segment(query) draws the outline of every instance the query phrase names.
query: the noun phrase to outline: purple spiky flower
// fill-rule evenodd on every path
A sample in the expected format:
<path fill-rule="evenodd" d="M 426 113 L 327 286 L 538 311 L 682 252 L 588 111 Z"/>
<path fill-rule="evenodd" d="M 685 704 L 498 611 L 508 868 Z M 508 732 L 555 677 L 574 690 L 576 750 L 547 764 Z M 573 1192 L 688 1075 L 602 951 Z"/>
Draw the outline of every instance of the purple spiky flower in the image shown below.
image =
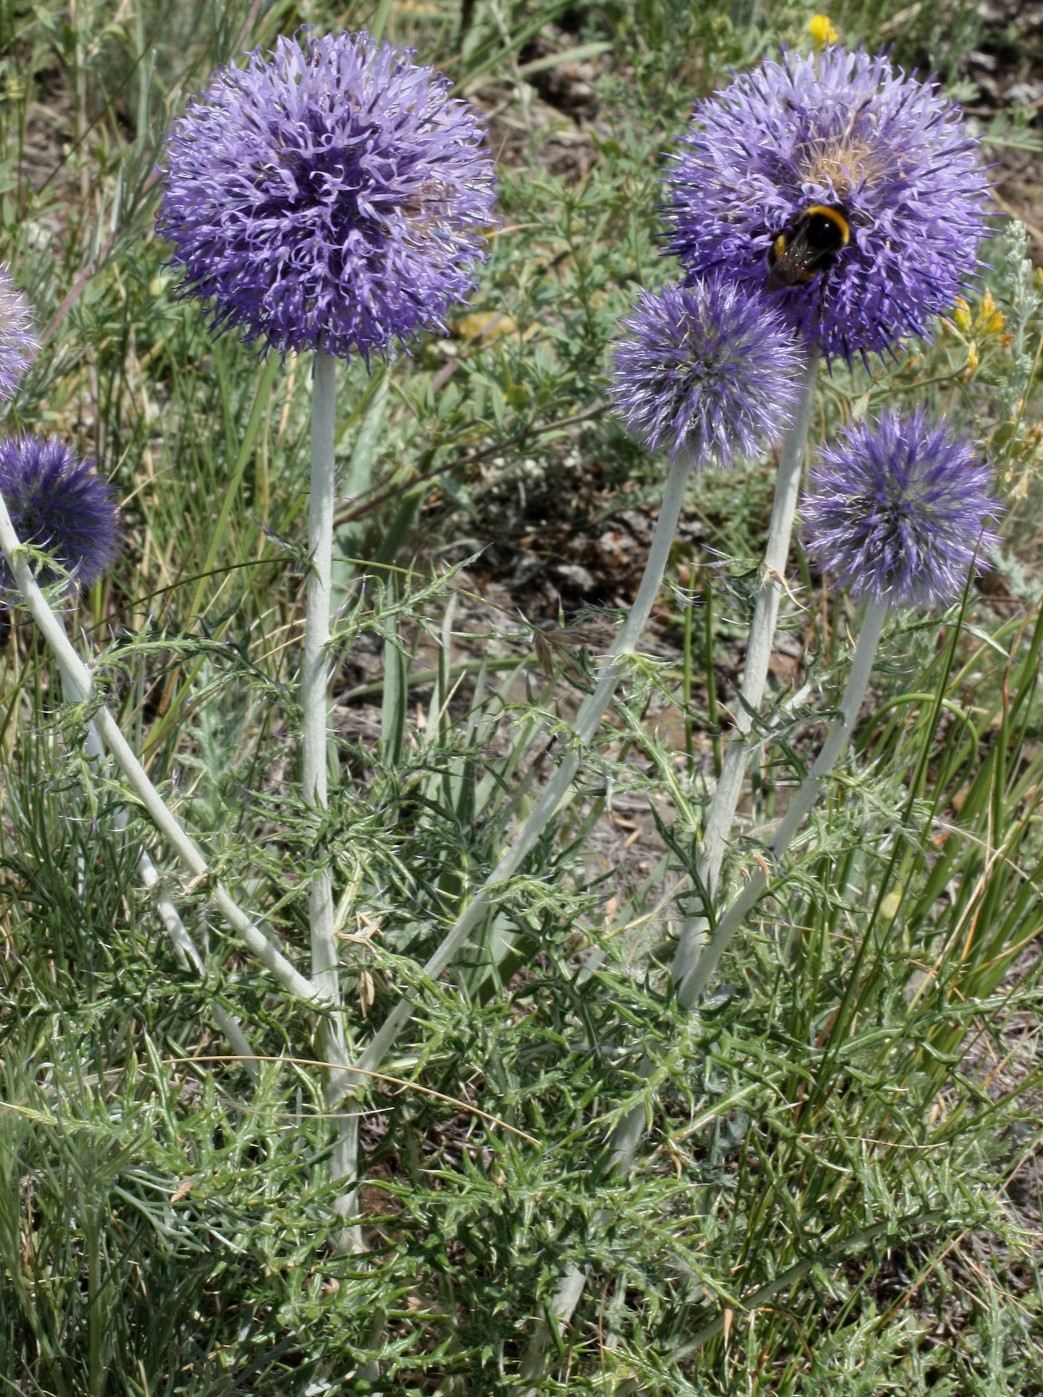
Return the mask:
<path fill-rule="evenodd" d="M 0 402 L 10 399 L 14 394 L 38 347 L 32 325 L 32 316 L 28 301 L 15 284 L 7 268 L 0 265 Z"/>
<path fill-rule="evenodd" d="M 467 103 L 448 97 L 449 81 L 431 69 L 413 64 L 410 51 L 378 43 L 365 33 L 313 36 L 304 29 L 295 38 L 279 37 L 272 52 L 251 52 L 244 68 L 221 68 L 205 91 L 172 126 L 163 158 L 163 195 L 157 228 L 173 245 L 172 263 L 185 272 L 185 290 L 211 301 L 214 328 L 236 327 L 246 339 L 262 338 L 277 351 L 316 349 L 341 357 L 387 353 L 395 341 L 408 342 L 424 329 L 444 330 L 445 312 L 475 285 L 477 265 L 486 257 L 486 233 L 494 223 L 494 171 L 475 112 Z"/>
<path fill-rule="evenodd" d="M 73 449 L 59 440 L 24 436 L 0 439 L 0 490 L 19 541 L 48 555 L 56 568 L 37 573 L 37 580 L 46 584 L 60 575 L 69 579 L 74 587 L 87 587 L 97 580 L 114 560 L 119 538 L 119 517 L 113 488 L 98 476 L 91 462 L 80 458 Z M 0 597 L 15 587 L 6 563 L 0 556 Z"/>
<path fill-rule="evenodd" d="M 810 555 L 855 596 L 896 605 L 948 603 L 961 593 L 972 564 L 998 540 L 991 524 L 1001 513 L 990 492 L 990 470 L 970 444 L 943 425 L 932 424 L 922 408 L 905 417 L 885 408 L 876 423 L 859 422 L 845 429 L 838 441 L 822 449 L 802 509 L 806 545 Z"/>
<path fill-rule="evenodd" d="M 788 53 L 738 77 L 716 95 L 698 104 L 669 177 L 670 245 L 691 278 L 713 271 L 749 289 L 765 290 L 806 342 L 828 355 L 850 360 L 853 355 L 888 350 L 907 334 L 928 335 L 930 316 L 950 310 L 964 281 L 979 269 L 978 248 L 985 231 L 986 179 L 975 140 L 965 126 L 959 109 L 941 95 L 935 82 L 923 82 L 894 68 L 887 57 L 829 47 L 815 57 Z M 808 209 L 830 210 L 818 228 L 827 235 L 820 243 Z"/>
<path fill-rule="evenodd" d="M 686 451 L 701 466 L 712 460 L 725 466 L 754 454 L 787 427 L 798 392 L 802 354 L 793 334 L 762 297 L 712 278 L 685 287 L 669 286 L 655 292 L 642 291 L 632 315 L 620 322 L 627 336 L 616 345 L 611 372 L 610 391 L 615 411 L 629 430 L 652 451 L 669 453 L 671 459 Z"/>

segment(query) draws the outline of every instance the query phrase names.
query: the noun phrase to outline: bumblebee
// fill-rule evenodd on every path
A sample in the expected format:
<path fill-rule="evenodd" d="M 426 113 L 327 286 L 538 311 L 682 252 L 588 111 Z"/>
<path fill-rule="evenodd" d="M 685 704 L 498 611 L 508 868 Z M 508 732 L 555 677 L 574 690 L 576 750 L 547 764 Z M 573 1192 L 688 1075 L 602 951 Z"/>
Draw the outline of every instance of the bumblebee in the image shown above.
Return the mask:
<path fill-rule="evenodd" d="M 839 207 L 816 204 L 808 207 L 785 229 L 776 235 L 768 255 L 769 274 L 767 284 L 767 290 L 777 290 L 802 284 L 812 280 L 817 274 L 830 268 L 843 248 L 850 243 L 850 226 L 844 211 Z"/>

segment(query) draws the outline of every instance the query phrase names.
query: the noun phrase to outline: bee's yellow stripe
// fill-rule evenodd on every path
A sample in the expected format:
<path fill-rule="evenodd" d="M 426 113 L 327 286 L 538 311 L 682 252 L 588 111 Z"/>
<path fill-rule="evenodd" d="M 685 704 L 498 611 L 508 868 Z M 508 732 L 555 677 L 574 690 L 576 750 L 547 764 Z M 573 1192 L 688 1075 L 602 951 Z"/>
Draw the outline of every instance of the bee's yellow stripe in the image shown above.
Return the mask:
<path fill-rule="evenodd" d="M 850 240 L 850 227 L 848 222 L 841 212 L 832 206 L 820 205 L 816 204 L 808 207 L 804 212 L 802 216 L 820 215 L 826 218 L 834 224 L 840 233 L 842 245 L 847 246 Z"/>

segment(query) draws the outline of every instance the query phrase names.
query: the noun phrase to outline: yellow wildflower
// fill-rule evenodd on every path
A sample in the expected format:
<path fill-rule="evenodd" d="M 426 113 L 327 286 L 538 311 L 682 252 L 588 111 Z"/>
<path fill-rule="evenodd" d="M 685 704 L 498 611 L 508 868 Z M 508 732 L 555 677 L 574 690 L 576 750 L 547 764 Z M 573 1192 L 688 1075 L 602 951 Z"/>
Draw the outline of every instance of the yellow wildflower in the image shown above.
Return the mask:
<path fill-rule="evenodd" d="M 821 48 L 838 41 L 838 31 L 827 16 L 820 14 L 814 14 L 808 22 L 808 29 L 816 45 Z"/>

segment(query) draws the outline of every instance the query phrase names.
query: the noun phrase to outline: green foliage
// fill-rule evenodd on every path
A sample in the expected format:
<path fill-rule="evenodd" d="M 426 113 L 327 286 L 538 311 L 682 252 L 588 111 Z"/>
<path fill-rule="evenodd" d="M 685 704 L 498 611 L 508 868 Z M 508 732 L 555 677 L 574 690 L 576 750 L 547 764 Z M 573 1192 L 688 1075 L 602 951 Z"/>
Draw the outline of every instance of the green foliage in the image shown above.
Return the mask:
<path fill-rule="evenodd" d="M 303 806 L 296 789 L 297 661 L 304 578 L 309 369 L 208 334 L 200 307 L 177 299 L 151 228 L 155 165 L 167 120 L 217 63 L 294 26 L 369 23 L 375 6 L 18 0 L 0 5 L 0 248 L 36 305 L 45 346 L 8 422 L 75 435 L 125 497 L 126 557 L 81 609 L 103 697 L 222 877 L 303 965 L 309 875 L 332 858 L 351 1043 L 361 1047 L 407 991 L 417 1014 L 369 1090 L 362 1128 L 366 1257 L 338 1250 L 329 1106 L 309 1053 L 315 1022 L 238 949 L 209 899 L 165 852 L 109 767 L 82 756 L 87 713 L 63 707 L 41 650 L 18 615 L 6 633 L 0 728 L 5 756 L 0 824 L 0 1391 L 80 1397 L 332 1393 L 1012 1394 L 1040 1388 L 1040 1280 L 1009 1183 L 1038 1145 L 1037 961 L 1040 912 L 1039 596 L 1026 585 L 937 622 L 898 617 L 887 637 L 857 747 L 694 1018 L 674 1004 L 666 972 L 692 869 L 721 705 L 732 701 L 728 651 L 746 630 L 770 494 L 771 463 L 699 483 L 661 622 L 670 658 L 633 657 L 621 697 L 565 808 L 445 977 L 431 984 L 420 970 L 539 795 L 604 651 L 599 612 L 554 628 L 544 596 L 480 598 L 482 549 L 548 552 L 551 525 L 598 532 L 622 512 L 656 507 L 660 473 L 603 416 L 607 349 L 635 289 L 670 275 L 657 243 L 658 172 L 692 104 L 734 66 L 806 37 L 810 8 L 793 5 L 447 0 L 379 7 L 389 36 L 441 64 L 486 109 L 502 167 L 502 226 L 468 320 L 386 372 L 340 369 L 337 612 L 331 658 L 340 757 L 328 813 Z M 1022 506 L 1008 541 L 1024 565 L 1038 482 L 1039 303 L 1016 233 L 973 306 L 893 364 L 832 371 L 819 394 L 816 436 L 889 400 L 929 400 L 978 433 Z M 849 660 L 847 603 L 826 601 L 786 612 L 787 641 L 801 636 L 801 687 L 781 688 L 726 876 L 737 887 L 793 783 L 804 773 Z M 843 39 L 899 43 L 902 59 L 945 68 L 975 18 L 963 3 L 923 6 L 898 34 L 887 6 L 833 12 Z M 579 1307 L 534 1383 L 520 1377 L 533 1332 L 570 1265 L 589 1275 Z M 207 964 L 202 978 L 177 960 L 138 873 L 147 847 Z M 581 45 L 598 113 L 583 131 L 541 94 Z M 610 1130 L 635 1107 L 646 1113 L 650 1143 L 627 1181 L 610 1170 Z M 260 1063 L 251 1078 L 217 1028 L 219 1013 L 236 1015 Z M 820 583 L 797 557 L 804 601 Z"/>

